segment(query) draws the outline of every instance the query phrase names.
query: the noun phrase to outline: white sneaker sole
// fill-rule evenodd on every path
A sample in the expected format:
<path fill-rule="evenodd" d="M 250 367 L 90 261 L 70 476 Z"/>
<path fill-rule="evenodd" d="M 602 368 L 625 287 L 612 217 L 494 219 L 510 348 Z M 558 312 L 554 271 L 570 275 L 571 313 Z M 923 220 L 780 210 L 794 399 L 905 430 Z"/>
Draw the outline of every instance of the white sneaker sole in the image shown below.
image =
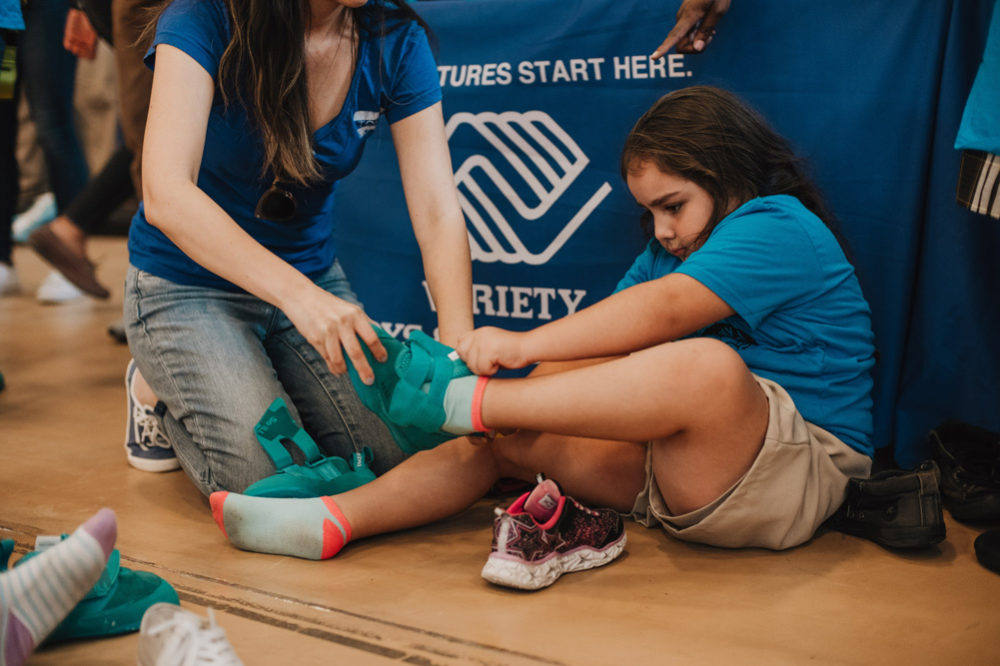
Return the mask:
<path fill-rule="evenodd" d="M 160 459 L 144 458 L 132 455 L 130 450 L 126 447 L 127 457 L 128 463 L 133 467 L 140 470 L 148 472 L 169 472 L 180 468 L 180 463 L 176 457 Z"/>
<path fill-rule="evenodd" d="M 539 564 L 528 564 L 524 562 L 504 558 L 495 554 L 491 554 L 482 571 L 482 577 L 488 581 L 499 585 L 526 590 L 537 590 L 551 585 L 563 574 L 591 569 L 610 563 L 622 553 L 626 544 L 626 532 L 619 539 L 601 550 L 582 548 L 562 556 L 558 556 Z"/>

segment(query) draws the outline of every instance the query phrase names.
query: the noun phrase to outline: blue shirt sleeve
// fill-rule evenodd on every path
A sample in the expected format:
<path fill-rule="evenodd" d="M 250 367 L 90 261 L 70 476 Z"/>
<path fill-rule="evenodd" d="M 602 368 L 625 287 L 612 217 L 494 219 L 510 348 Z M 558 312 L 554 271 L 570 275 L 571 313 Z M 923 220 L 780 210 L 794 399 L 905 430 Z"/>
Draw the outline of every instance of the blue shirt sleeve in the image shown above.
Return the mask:
<path fill-rule="evenodd" d="M 220 59 L 231 38 L 229 23 L 224 5 L 218 0 L 174 0 L 162 13 L 158 20 L 153 44 L 145 56 L 145 62 L 150 68 L 154 67 L 156 47 L 161 44 L 167 44 L 175 47 L 191 57 L 209 73 L 213 79 L 217 78 Z"/>
<path fill-rule="evenodd" d="M 388 83 L 384 90 L 382 104 L 389 122 L 394 123 L 426 108 L 441 100 L 442 96 L 436 62 L 424 31 L 417 23 L 411 23 L 404 28 L 399 29 L 400 35 L 387 43 L 384 55 L 384 74 Z"/>
<path fill-rule="evenodd" d="M 654 238 L 648 242 L 646 249 L 635 260 L 632 265 L 615 288 L 614 293 L 618 292 L 640 283 L 660 278 L 674 271 L 680 263 L 679 259 L 668 253 Z"/>
<path fill-rule="evenodd" d="M 731 307 L 754 330 L 775 310 L 794 306 L 814 293 L 817 285 L 823 282 L 820 253 L 809 230 L 804 227 L 800 217 L 782 207 L 758 200 L 752 200 L 720 222 L 704 245 L 677 268 L 677 272 L 694 278 L 711 290 Z"/>

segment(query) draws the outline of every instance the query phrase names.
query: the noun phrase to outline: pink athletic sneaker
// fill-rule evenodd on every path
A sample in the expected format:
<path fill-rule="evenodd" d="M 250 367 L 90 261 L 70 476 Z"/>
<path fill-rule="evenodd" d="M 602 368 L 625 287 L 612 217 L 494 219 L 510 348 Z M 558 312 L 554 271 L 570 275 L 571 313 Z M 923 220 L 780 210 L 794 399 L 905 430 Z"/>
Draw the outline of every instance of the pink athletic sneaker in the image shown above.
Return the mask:
<path fill-rule="evenodd" d="M 507 509 L 497 508 L 492 551 L 482 571 L 482 576 L 490 582 L 519 589 L 534 590 L 549 586 L 565 573 L 587 570 L 609 563 L 622 554 L 626 541 L 623 520 L 618 513 L 610 509 L 590 509 L 562 493 L 557 483 L 539 476 L 537 486 L 531 491 L 524 494 Z"/>

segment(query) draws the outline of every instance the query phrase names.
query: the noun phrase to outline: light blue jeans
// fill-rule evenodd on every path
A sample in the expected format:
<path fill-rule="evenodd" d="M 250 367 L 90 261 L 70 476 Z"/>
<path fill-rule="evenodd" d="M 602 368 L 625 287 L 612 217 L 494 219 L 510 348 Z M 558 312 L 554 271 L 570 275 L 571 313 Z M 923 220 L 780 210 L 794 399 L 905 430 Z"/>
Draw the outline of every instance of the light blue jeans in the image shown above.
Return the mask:
<path fill-rule="evenodd" d="M 167 409 L 162 424 L 185 472 L 204 494 L 222 490 L 241 492 L 252 483 L 275 472 L 275 467 L 255 438 L 253 428 L 270 404 L 280 396 L 325 454 L 347 458 L 367 445 L 374 451 L 373 471 L 379 475 L 406 458 L 382 422 L 360 402 L 347 376 L 333 375 L 320 355 L 279 309 L 247 293 L 233 293 L 211 288 L 179 285 L 130 266 L 126 278 L 124 312 L 129 346 L 139 370 Z M 358 302 L 337 262 L 316 284 L 338 297 Z"/>

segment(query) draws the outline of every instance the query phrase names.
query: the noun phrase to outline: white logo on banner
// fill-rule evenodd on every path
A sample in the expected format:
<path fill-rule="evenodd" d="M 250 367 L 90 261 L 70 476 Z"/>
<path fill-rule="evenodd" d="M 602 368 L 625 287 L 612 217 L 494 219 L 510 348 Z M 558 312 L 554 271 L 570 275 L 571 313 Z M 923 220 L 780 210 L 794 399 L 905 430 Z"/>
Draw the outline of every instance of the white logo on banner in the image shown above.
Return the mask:
<path fill-rule="evenodd" d="M 482 242 L 469 233 L 473 260 L 485 262 L 544 264 L 566 243 L 612 189 L 606 181 L 555 235 L 541 251 L 532 252 L 520 238 L 513 223 L 524 225 L 543 217 L 589 164 L 589 160 L 572 138 L 547 114 L 541 111 L 522 112 L 457 113 L 448 120 L 446 128 L 448 139 L 463 125 L 468 125 L 495 149 L 497 153 L 472 155 L 454 172 L 463 211 Z M 495 187 L 520 219 L 509 219 L 499 206 L 505 202 L 493 202 L 482 188 L 488 183 Z M 501 172 L 512 168 L 522 181 L 519 187 L 514 185 Z M 526 197 L 534 201 L 530 204 L 525 201 Z"/>

